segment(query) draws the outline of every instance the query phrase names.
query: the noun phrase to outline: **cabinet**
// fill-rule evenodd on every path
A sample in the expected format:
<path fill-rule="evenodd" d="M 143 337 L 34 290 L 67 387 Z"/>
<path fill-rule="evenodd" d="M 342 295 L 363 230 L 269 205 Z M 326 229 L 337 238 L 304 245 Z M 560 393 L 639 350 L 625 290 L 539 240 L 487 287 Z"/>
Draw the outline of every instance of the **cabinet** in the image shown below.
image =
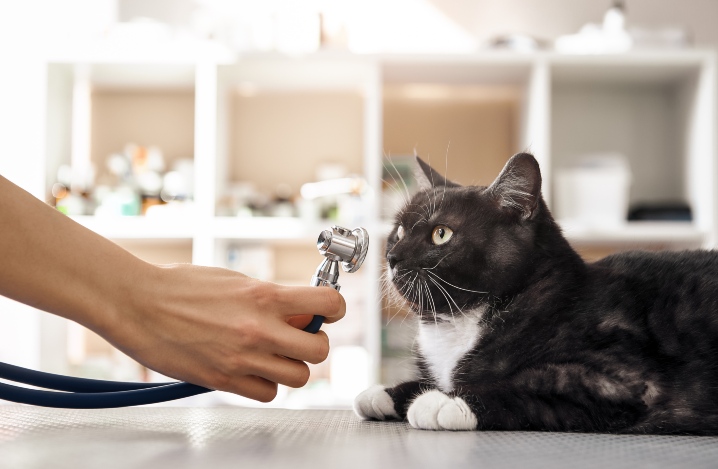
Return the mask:
<path fill-rule="evenodd" d="M 358 273 L 340 277 L 349 308 L 345 323 L 326 327 L 338 354 L 313 371 L 318 379 L 297 394 L 283 393 L 279 404 L 301 406 L 348 405 L 355 389 L 377 381 L 396 382 L 409 367 L 405 350 L 411 345 L 410 318 L 381 302 L 382 242 L 390 226 L 381 208 L 390 201 L 382 191 L 382 168 L 388 159 L 419 153 L 450 178 L 465 184 L 489 184 L 511 154 L 527 149 L 535 154 L 542 168 L 544 194 L 550 206 L 556 205 L 555 172 L 592 152 L 620 152 L 626 156 L 634 176 L 629 198 L 632 202 L 681 201 L 691 206 L 693 222 L 630 222 L 617 228 L 566 226 L 565 236 L 588 257 L 629 247 L 667 248 L 714 247 L 717 241 L 716 184 L 716 74 L 714 53 L 701 51 L 575 57 L 553 54 L 396 55 L 362 56 L 331 52 L 299 57 L 205 53 L 164 57 L 64 57 L 51 59 L 44 69 L 45 102 L 38 122 L 44 122 L 44 169 L 29 164 L 26 169 L 49 194 L 60 164 L 104 166 L 107 155 L 128 141 L 161 146 L 168 162 L 184 158 L 194 163 L 194 197 L 184 211 L 161 217 L 74 217 L 80 223 L 155 262 L 179 261 L 232 268 L 240 255 L 259 277 L 287 284 L 306 284 L 321 259 L 313 247 L 318 231 L 334 222 L 311 216 L 238 216 L 225 197 L 247 182 L 268 194 L 276 193 L 280 187 L 295 195 L 304 183 L 317 179 L 317 167 L 329 164 L 362 177 L 369 188 L 346 222 L 367 227 L 372 241 L 367 261 Z M 43 343 L 67 348 L 67 323 L 42 316 L 39 325 L 31 326 Z M 44 345 L 29 364 L 51 371 L 69 371 L 63 352 Z"/>

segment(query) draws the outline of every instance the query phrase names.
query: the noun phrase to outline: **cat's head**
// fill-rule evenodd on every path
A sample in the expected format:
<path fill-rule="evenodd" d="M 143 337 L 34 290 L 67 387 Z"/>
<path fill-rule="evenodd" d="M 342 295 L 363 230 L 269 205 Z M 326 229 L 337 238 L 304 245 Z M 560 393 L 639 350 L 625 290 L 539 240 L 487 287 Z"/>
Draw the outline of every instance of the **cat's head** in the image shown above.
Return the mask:
<path fill-rule="evenodd" d="M 418 157 L 416 175 L 420 189 L 397 214 L 394 226 L 388 237 L 386 255 L 389 279 L 400 295 L 408 301 L 414 311 L 434 320 L 434 313 L 444 315 L 457 314 L 462 310 L 512 293 L 526 278 L 534 251 L 537 226 L 550 215 L 541 196 L 541 177 L 538 164 L 533 156 L 527 153 L 518 153 L 510 159 L 491 186 L 462 186 L 448 180 Z"/>

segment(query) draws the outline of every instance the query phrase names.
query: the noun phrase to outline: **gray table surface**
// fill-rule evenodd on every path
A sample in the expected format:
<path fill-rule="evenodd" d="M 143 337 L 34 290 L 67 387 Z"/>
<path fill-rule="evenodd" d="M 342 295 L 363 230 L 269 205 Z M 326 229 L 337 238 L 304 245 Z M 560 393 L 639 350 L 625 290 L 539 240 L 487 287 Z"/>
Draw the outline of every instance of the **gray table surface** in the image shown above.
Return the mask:
<path fill-rule="evenodd" d="M 403 423 L 367 422 L 359 420 L 349 411 L 228 408 L 181 408 L 153 407 L 100 410 L 77 410 L 49 409 L 20 406 L 0 406 L 0 468 L 132 468 L 239 467 L 268 469 L 273 468 L 422 468 L 426 467 L 457 468 L 604 468 L 718 468 L 718 438 L 683 436 L 643 436 L 517 432 L 437 432 L 416 430 Z"/>

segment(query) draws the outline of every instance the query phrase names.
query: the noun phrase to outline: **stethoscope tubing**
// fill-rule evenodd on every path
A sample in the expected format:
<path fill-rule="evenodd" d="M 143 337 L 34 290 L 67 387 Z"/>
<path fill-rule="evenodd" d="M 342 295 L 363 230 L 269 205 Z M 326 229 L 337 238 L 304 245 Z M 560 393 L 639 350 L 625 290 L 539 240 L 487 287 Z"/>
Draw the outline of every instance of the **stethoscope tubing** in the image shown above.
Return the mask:
<path fill-rule="evenodd" d="M 34 386 L 55 391 L 31 389 L 0 382 L 0 399 L 18 403 L 45 407 L 83 409 L 114 408 L 159 403 L 211 392 L 211 389 L 185 382 L 142 383 L 120 382 L 71 377 L 32 370 L 0 362 L 0 379 Z M 323 316 L 314 316 L 309 325 L 303 330 L 314 334 L 319 330 L 324 320 Z"/>
<path fill-rule="evenodd" d="M 62 392 L 37 390 L 0 383 L 0 399 L 18 403 L 46 407 L 76 409 L 91 409 L 124 407 L 150 404 L 174 400 L 209 392 L 213 390 L 183 382 L 178 382 L 172 384 L 143 389 L 109 392 Z"/>

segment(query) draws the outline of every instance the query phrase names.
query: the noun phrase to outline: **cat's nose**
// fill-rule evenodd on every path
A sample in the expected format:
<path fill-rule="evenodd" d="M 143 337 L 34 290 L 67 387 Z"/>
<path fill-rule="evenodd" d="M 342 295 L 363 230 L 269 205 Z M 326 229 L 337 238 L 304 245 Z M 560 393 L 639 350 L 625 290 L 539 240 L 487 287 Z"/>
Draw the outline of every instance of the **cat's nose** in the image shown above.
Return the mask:
<path fill-rule="evenodd" d="M 389 265 L 389 267 L 393 270 L 399 261 L 398 257 L 395 254 L 391 253 L 387 255 L 387 261 Z"/>

